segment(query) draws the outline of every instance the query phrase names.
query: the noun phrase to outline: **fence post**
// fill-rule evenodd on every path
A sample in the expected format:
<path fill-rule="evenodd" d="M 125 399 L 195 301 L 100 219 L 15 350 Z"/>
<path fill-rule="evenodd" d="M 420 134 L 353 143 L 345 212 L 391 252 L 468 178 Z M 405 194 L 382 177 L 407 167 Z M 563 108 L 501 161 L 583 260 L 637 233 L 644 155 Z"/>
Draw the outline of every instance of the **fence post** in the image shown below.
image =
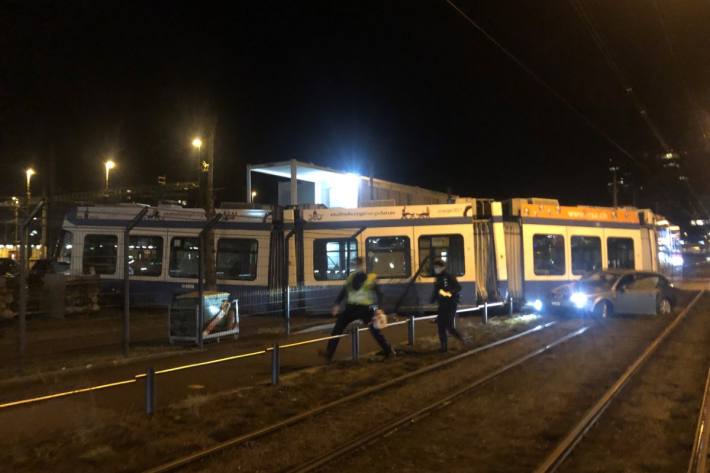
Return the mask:
<path fill-rule="evenodd" d="M 285 327 L 285 331 L 286 335 L 290 335 L 291 309 L 291 295 L 290 286 L 286 286 L 283 296 L 285 298 L 284 305 Z"/>
<path fill-rule="evenodd" d="M 487 301 L 484 301 L 483 314 L 483 324 L 487 324 L 488 322 L 488 305 Z"/>
<path fill-rule="evenodd" d="M 155 393 L 155 369 L 151 367 L 147 369 L 145 380 L 145 406 L 146 414 L 150 416 L 154 415 L 156 398 Z"/>
<path fill-rule="evenodd" d="M 124 285 L 123 330 L 123 352 L 124 356 L 128 356 L 130 345 L 130 284 L 129 261 L 129 253 L 130 233 L 133 228 L 139 224 L 148 211 L 149 207 L 143 207 L 124 229 L 123 238 L 123 281 Z"/>
<path fill-rule="evenodd" d="M 409 317 L 408 324 L 408 345 L 410 346 L 414 346 L 415 342 L 415 319 L 414 315 L 410 315 Z"/>
<path fill-rule="evenodd" d="M 279 350 L 280 350 L 278 342 L 275 342 L 273 346 L 272 353 L 272 370 L 271 377 L 272 385 L 279 385 L 280 365 L 280 355 Z"/>
<path fill-rule="evenodd" d="M 352 359 L 354 361 L 359 361 L 359 327 L 355 326 L 352 332 L 351 331 Z"/>

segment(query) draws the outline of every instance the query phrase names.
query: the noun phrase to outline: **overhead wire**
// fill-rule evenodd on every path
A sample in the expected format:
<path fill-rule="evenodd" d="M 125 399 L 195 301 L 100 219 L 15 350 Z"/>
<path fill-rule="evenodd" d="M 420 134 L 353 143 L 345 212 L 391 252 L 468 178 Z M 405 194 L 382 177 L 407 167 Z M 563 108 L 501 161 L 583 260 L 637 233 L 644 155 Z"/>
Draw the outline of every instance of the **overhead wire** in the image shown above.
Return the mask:
<path fill-rule="evenodd" d="M 710 137 L 706 128 L 703 123 L 702 110 L 699 104 L 696 96 L 692 92 L 683 74 L 677 73 L 677 77 L 683 89 L 685 98 L 689 108 L 693 109 L 695 113 L 698 127 L 705 144 L 710 144 Z M 668 50 L 669 55 L 676 70 L 679 63 L 675 50 L 672 39 L 660 8 L 656 0 L 653 0 L 654 9 L 663 33 L 663 37 Z"/>
<path fill-rule="evenodd" d="M 497 48 L 535 81 L 572 112 L 590 128 L 596 132 L 630 161 L 643 171 L 654 177 L 652 170 L 613 138 L 553 87 L 519 58 L 497 40 L 487 31 L 451 0 L 444 1 L 460 15 L 486 39 Z M 670 151 L 666 141 L 649 116 L 641 101 L 630 86 L 624 87 L 626 81 L 625 76 L 605 46 L 603 40 L 596 30 L 592 29 L 590 33 L 605 59 L 617 76 L 617 80 L 621 83 L 625 90 L 632 98 L 643 119 L 665 151 Z M 582 7 L 583 16 L 589 18 Z M 660 188 L 665 194 L 665 189 Z"/>
<path fill-rule="evenodd" d="M 545 89 L 581 120 L 590 128 L 600 135 L 610 144 L 632 162 L 639 167 L 648 172 L 652 172 L 649 168 L 588 117 L 540 76 L 530 68 L 518 57 L 499 42 L 486 30 L 482 27 L 451 0 L 444 1 L 459 14 L 472 26 L 491 43 L 502 52 L 537 83 Z"/>
<path fill-rule="evenodd" d="M 609 67 L 615 75 L 621 86 L 631 99 L 649 129 L 658 141 L 664 152 L 668 153 L 674 150 L 669 146 L 667 141 L 651 118 L 647 109 L 634 90 L 624 71 L 620 67 L 615 60 L 593 20 L 586 10 L 582 0 L 569 0 L 570 3 Z M 696 215 L 701 214 L 708 215 L 708 211 L 688 180 L 685 183 L 694 202 L 689 202 L 693 208 L 692 210 Z"/>
<path fill-rule="evenodd" d="M 622 69 L 618 65 L 594 23 L 592 18 L 590 17 L 581 1 L 577 0 L 569 0 L 573 8 L 584 25 L 608 66 L 612 70 L 625 93 L 629 96 L 640 115 L 665 152 L 670 152 L 671 150 L 666 140 L 650 117 L 647 109 L 634 90 Z"/>

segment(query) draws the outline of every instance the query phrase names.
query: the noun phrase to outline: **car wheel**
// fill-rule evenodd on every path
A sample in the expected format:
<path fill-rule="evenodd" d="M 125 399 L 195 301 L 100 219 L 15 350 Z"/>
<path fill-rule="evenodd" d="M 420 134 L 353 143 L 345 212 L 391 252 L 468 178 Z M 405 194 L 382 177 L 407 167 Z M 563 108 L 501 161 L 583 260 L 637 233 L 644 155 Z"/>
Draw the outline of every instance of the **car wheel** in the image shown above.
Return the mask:
<path fill-rule="evenodd" d="M 610 302 L 606 301 L 601 301 L 595 305 L 593 312 L 595 317 L 600 318 L 610 318 L 613 314 L 613 308 Z"/>
<path fill-rule="evenodd" d="M 664 298 L 658 303 L 657 310 L 657 315 L 670 315 L 672 311 L 672 306 L 670 300 L 666 298 Z"/>

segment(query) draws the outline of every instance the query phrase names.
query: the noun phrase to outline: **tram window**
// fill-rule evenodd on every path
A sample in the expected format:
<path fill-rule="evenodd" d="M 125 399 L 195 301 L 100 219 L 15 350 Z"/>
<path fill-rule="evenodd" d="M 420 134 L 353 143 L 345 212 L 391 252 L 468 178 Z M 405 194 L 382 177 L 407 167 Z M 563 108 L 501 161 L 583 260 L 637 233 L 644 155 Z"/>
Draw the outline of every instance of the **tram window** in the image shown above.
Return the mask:
<path fill-rule="evenodd" d="M 62 237 L 62 241 L 61 246 L 59 250 L 59 255 L 57 259 L 58 262 L 68 263 L 71 264 L 72 251 L 73 245 L 73 234 L 68 231 L 64 231 Z"/>
<path fill-rule="evenodd" d="M 218 242 L 216 268 L 217 274 L 217 278 L 231 280 L 255 280 L 257 272 L 258 241 L 254 239 L 220 238 Z"/>
<path fill-rule="evenodd" d="M 375 273 L 381 278 L 404 278 L 409 277 L 411 273 L 410 244 L 410 238 L 403 236 L 397 236 L 393 237 L 371 237 L 366 239 L 367 271 Z"/>
<path fill-rule="evenodd" d="M 117 236 L 113 235 L 86 235 L 84 239 L 83 258 L 83 274 L 113 274 L 116 272 L 117 252 Z"/>
<path fill-rule="evenodd" d="M 420 266 L 426 261 L 421 274 L 424 276 L 434 276 L 433 265 L 434 261 L 440 259 L 445 262 L 449 273 L 457 276 L 461 276 L 465 274 L 463 237 L 460 235 L 425 235 L 419 237 L 418 241 L 419 249 L 419 262 Z"/>
<path fill-rule="evenodd" d="M 571 236 L 571 243 L 572 273 L 575 275 L 581 275 L 586 274 L 600 270 L 602 258 L 601 251 L 601 241 L 599 237 L 583 236 Z"/>
<path fill-rule="evenodd" d="M 129 239 L 129 274 L 139 276 L 160 276 L 162 272 L 163 248 L 163 238 L 156 236 L 131 236 Z"/>
<path fill-rule="evenodd" d="M 353 238 L 344 238 L 340 239 L 315 239 L 313 245 L 314 278 L 319 281 L 324 280 L 345 280 L 351 272 L 355 270 L 356 262 L 358 255 L 357 241 Z"/>
<path fill-rule="evenodd" d="M 607 240 L 608 268 L 635 269 L 634 252 L 634 243 L 632 238 L 625 238 L 609 237 Z"/>
<path fill-rule="evenodd" d="M 562 235 L 548 234 L 535 234 L 533 240 L 534 275 L 565 275 L 565 257 L 564 238 Z"/>
<path fill-rule="evenodd" d="M 199 239 L 194 237 L 173 237 L 171 241 L 170 261 L 169 270 L 169 276 L 177 278 L 196 278 L 198 275 L 199 253 Z"/>

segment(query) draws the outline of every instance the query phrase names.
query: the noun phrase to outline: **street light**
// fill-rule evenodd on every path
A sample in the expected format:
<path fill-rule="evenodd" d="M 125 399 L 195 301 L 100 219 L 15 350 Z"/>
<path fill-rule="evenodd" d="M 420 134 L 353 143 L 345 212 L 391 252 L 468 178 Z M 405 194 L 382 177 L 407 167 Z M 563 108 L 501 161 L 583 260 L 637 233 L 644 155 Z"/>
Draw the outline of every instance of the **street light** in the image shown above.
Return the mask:
<path fill-rule="evenodd" d="M 26 178 L 26 192 L 28 203 L 31 197 L 31 179 L 36 173 L 33 168 L 29 168 L 25 170 Z"/>
<path fill-rule="evenodd" d="M 203 144 L 202 139 L 199 137 L 195 137 L 192 141 L 192 146 L 197 149 L 200 150 Z"/>
<path fill-rule="evenodd" d="M 251 199 L 253 203 L 257 195 L 257 191 L 252 191 L 251 194 Z"/>
<path fill-rule="evenodd" d="M 110 159 L 106 161 L 105 161 L 104 165 L 105 169 L 105 191 L 108 192 L 109 190 L 109 185 L 110 171 L 116 167 L 116 165 L 114 161 Z"/>

